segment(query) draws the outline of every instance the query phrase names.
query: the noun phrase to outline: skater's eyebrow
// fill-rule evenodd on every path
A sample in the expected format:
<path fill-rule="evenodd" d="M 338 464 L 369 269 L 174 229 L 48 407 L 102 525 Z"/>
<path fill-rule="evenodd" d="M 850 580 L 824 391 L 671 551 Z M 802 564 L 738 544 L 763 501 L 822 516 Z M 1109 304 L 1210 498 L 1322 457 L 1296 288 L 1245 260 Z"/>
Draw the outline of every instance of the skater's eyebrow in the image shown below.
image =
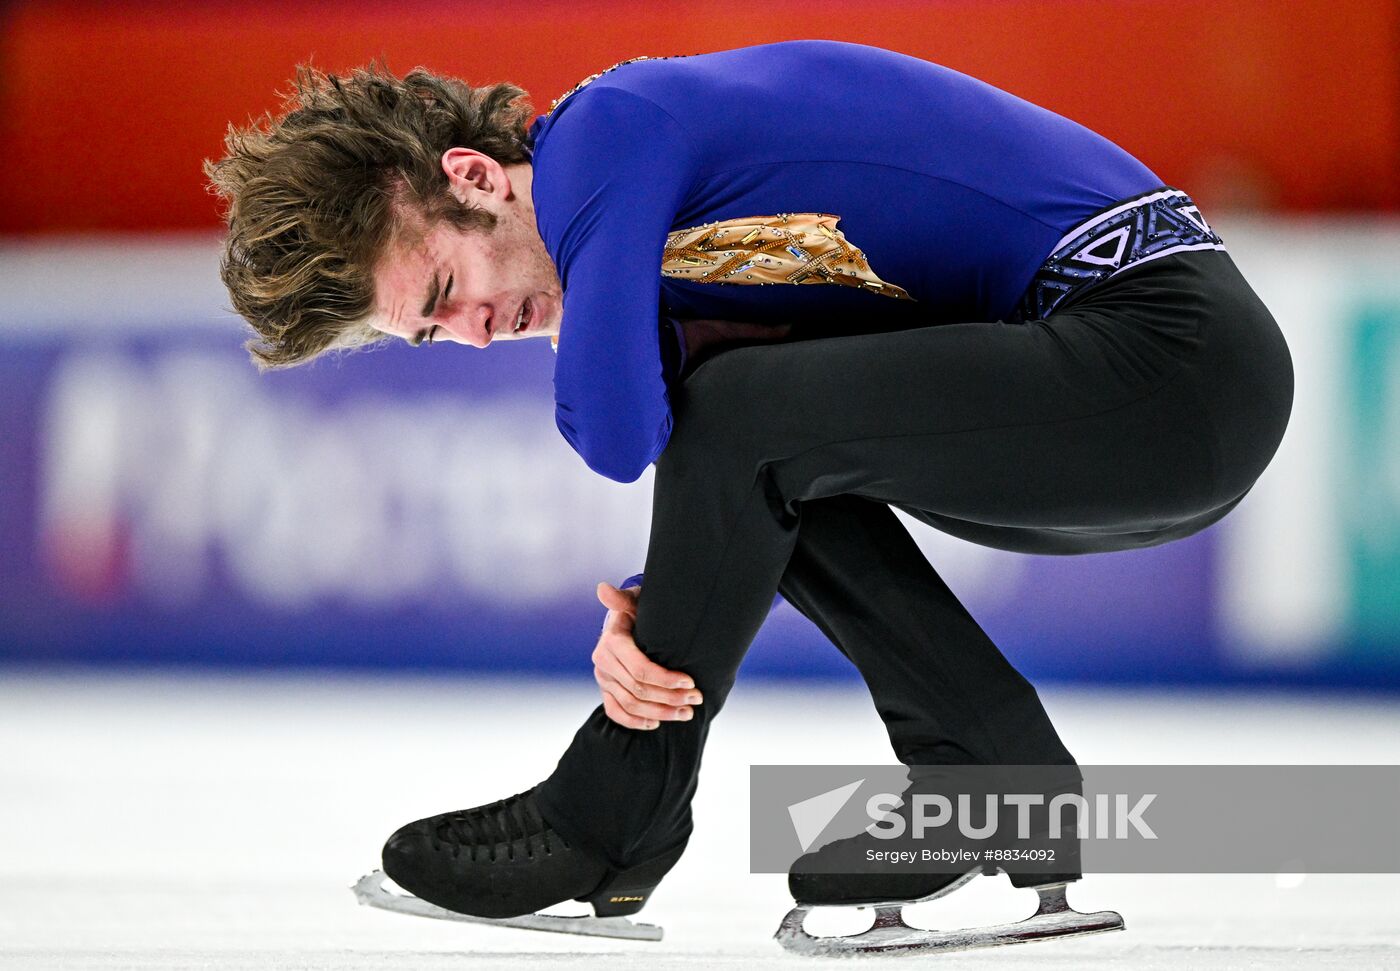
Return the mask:
<path fill-rule="evenodd" d="M 429 284 L 426 301 L 420 312 L 421 316 L 425 318 L 430 318 L 434 310 L 440 294 L 440 272 L 435 269 L 431 280 Z M 421 328 L 407 341 L 414 347 L 420 346 L 429 335 L 431 328 Z"/>
<path fill-rule="evenodd" d="M 439 271 L 435 269 L 428 290 L 428 295 L 425 303 L 420 313 L 422 317 L 427 318 L 431 317 L 436 305 L 440 292 L 440 276 Z"/>

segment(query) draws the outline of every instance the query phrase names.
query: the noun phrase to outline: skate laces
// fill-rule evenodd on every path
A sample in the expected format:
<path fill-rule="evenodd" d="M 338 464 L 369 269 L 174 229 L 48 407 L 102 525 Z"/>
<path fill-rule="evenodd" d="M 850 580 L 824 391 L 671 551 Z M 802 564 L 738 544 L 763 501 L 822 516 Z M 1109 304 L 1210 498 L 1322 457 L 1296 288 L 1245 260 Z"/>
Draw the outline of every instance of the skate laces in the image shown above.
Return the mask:
<path fill-rule="evenodd" d="M 446 815 L 435 829 L 438 839 L 449 845 L 469 849 L 474 859 L 478 848 L 489 851 L 490 858 L 495 860 L 498 846 L 503 846 L 510 857 L 515 857 L 515 842 L 524 841 L 527 855 L 534 856 L 534 842 L 531 837 L 542 836 L 544 853 L 552 853 L 551 836 L 556 838 L 535 807 L 532 789 L 494 803 Z"/>

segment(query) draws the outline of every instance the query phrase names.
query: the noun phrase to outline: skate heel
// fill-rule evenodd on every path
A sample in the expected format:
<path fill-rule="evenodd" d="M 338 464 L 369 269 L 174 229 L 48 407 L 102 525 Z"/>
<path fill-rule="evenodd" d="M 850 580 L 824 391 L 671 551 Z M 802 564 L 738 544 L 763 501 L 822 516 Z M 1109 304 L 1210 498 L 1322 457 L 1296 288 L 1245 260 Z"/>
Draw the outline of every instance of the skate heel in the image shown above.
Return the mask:
<path fill-rule="evenodd" d="M 593 906 L 595 917 L 623 917 L 635 914 L 645 905 L 656 885 L 626 888 L 614 887 L 584 899 Z"/>
<path fill-rule="evenodd" d="M 684 849 L 684 845 L 639 865 L 611 874 L 593 894 L 579 899 L 591 904 L 597 917 L 631 916 L 641 910 L 665 875 L 680 857 Z"/>

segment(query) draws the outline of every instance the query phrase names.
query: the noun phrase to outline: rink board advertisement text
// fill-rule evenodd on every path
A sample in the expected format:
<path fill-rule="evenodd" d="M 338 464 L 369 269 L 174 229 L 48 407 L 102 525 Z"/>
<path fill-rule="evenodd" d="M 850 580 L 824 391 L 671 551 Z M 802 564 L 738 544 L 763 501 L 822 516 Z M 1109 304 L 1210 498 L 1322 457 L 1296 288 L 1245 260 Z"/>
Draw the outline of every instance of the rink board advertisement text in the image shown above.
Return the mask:
<path fill-rule="evenodd" d="M 62 254 L 28 262 L 0 250 L 6 299 L 0 324 L 0 397 L 7 423 L 0 450 L 5 544 L 0 549 L 0 658 L 4 660 L 438 668 L 586 672 L 601 612 L 592 592 L 598 580 L 618 581 L 644 568 L 652 476 L 624 486 L 591 474 L 555 430 L 552 405 L 552 355 L 545 341 L 476 349 L 391 347 L 260 377 L 247 361 L 237 324 L 217 305 L 216 249 L 207 246 L 178 265 L 209 266 L 210 282 L 181 291 L 187 310 L 157 301 L 190 275 L 160 276 L 172 255 L 123 269 L 109 248 L 107 277 L 130 293 L 64 297 Z M 1032 557 L 972 546 L 905 519 L 931 562 L 1007 656 L 1033 680 L 1400 686 L 1400 453 L 1390 446 L 1400 434 L 1400 283 L 1383 268 L 1400 263 L 1400 238 L 1383 233 L 1238 232 L 1227 222 L 1219 229 L 1243 270 L 1283 325 L 1299 372 L 1295 417 L 1270 471 L 1226 521 L 1184 541 L 1143 550 L 1079 557 Z M 855 676 L 847 661 L 792 607 L 780 603 L 755 642 L 745 670 L 780 675 Z"/>
<path fill-rule="evenodd" d="M 601 614 L 592 590 L 599 580 L 618 581 L 644 568 L 652 475 L 623 486 L 591 474 L 555 430 L 549 388 L 552 355 L 546 345 L 494 349 L 488 354 L 395 347 L 259 378 L 232 336 L 216 340 L 185 336 L 90 342 L 70 348 L 24 343 L 0 355 L 0 375 L 19 431 L 0 447 L 10 498 L 7 534 L 18 539 L 0 554 L 5 586 L 0 647 L 8 657 L 32 660 L 100 660 L 564 670 L 585 666 Z M 1190 668 L 1210 655 L 1208 589 L 1211 536 L 1116 557 L 1035 558 L 970 546 L 911 522 L 910 527 L 977 617 L 1024 664 L 1090 677 L 1107 663 L 1137 665 L 1130 677 Z M 792 607 L 780 603 L 752 651 L 751 670 L 839 675 L 848 664 Z M 1050 661 L 1073 646 L 1072 665 Z"/>
<path fill-rule="evenodd" d="M 1082 783 L 1072 780 L 1072 766 L 890 766 L 753 765 L 750 770 L 750 871 L 786 873 L 800 857 L 806 873 L 962 872 L 979 867 L 1033 873 L 1400 873 L 1400 766 L 1217 765 L 1081 766 Z"/>

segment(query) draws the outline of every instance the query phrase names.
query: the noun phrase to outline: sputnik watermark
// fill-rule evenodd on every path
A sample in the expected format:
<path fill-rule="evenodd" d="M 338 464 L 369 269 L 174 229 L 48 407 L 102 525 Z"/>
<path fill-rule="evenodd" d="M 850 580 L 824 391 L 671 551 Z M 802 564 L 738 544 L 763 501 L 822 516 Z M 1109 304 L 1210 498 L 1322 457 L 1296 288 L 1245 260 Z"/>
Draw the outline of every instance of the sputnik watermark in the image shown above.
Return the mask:
<path fill-rule="evenodd" d="M 982 863 L 1049 859 L 1044 873 L 1400 873 L 1400 766 L 1206 766 L 938 765 L 752 766 L 750 778 L 751 867 L 754 872 L 786 872 L 797 862 L 838 874 L 908 864 L 934 872 L 956 872 L 979 851 Z"/>
<path fill-rule="evenodd" d="M 943 794 L 916 794 L 911 797 L 911 824 L 895 810 L 904 803 L 901 797 L 891 793 L 876 793 L 866 801 L 866 813 L 873 821 L 866 829 L 871 835 L 884 839 L 900 839 L 908 833 L 916 840 L 953 822 L 962 836 L 968 839 L 990 839 L 997 835 L 1001 819 L 1000 805 L 1016 809 L 1016 839 L 1027 840 L 1032 836 L 1031 809 L 1047 805 L 1048 834 L 1051 838 L 1060 833 L 1080 839 L 1089 839 L 1092 819 L 1094 839 L 1130 839 L 1130 830 L 1143 839 L 1158 839 L 1142 816 L 1156 797 L 1155 793 L 1141 794 L 1129 807 L 1130 794 L 1097 793 L 1091 802 L 1079 794 L 1061 793 L 1048 799 L 1041 793 L 988 794 L 982 797 L 982 825 L 973 824 L 973 795 L 956 794 L 957 813 L 953 811 L 954 802 Z"/>
<path fill-rule="evenodd" d="M 982 792 L 976 793 L 906 793 L 902 795 L 880 790 L 863 798 L 863 818 L 846 821 L 845 829 L 852 831 L 852 822 L 862 822 L 864 833 L 885 842 L 885 846 L 851 846 L 845 851 L 864 863 L 889 866 L 932 865 L 940 867 L 1037 862 L 1048 865 L 1063 857 L 1055 847 L 1077 850 L 1063 845 L 1092 837 L 1101 840 L 1156 840 L 1158 836 L 1144 816 L 1158 795 L 1150 792 L 1138 794 L 1099 792 L 1088 798 L 1076 792 L 1047 793 Z M 787 814 L 803 854 L 826 837 L 836 817 L 842 814 L 866 780 L 862 778 L 788 805 Z"/>

